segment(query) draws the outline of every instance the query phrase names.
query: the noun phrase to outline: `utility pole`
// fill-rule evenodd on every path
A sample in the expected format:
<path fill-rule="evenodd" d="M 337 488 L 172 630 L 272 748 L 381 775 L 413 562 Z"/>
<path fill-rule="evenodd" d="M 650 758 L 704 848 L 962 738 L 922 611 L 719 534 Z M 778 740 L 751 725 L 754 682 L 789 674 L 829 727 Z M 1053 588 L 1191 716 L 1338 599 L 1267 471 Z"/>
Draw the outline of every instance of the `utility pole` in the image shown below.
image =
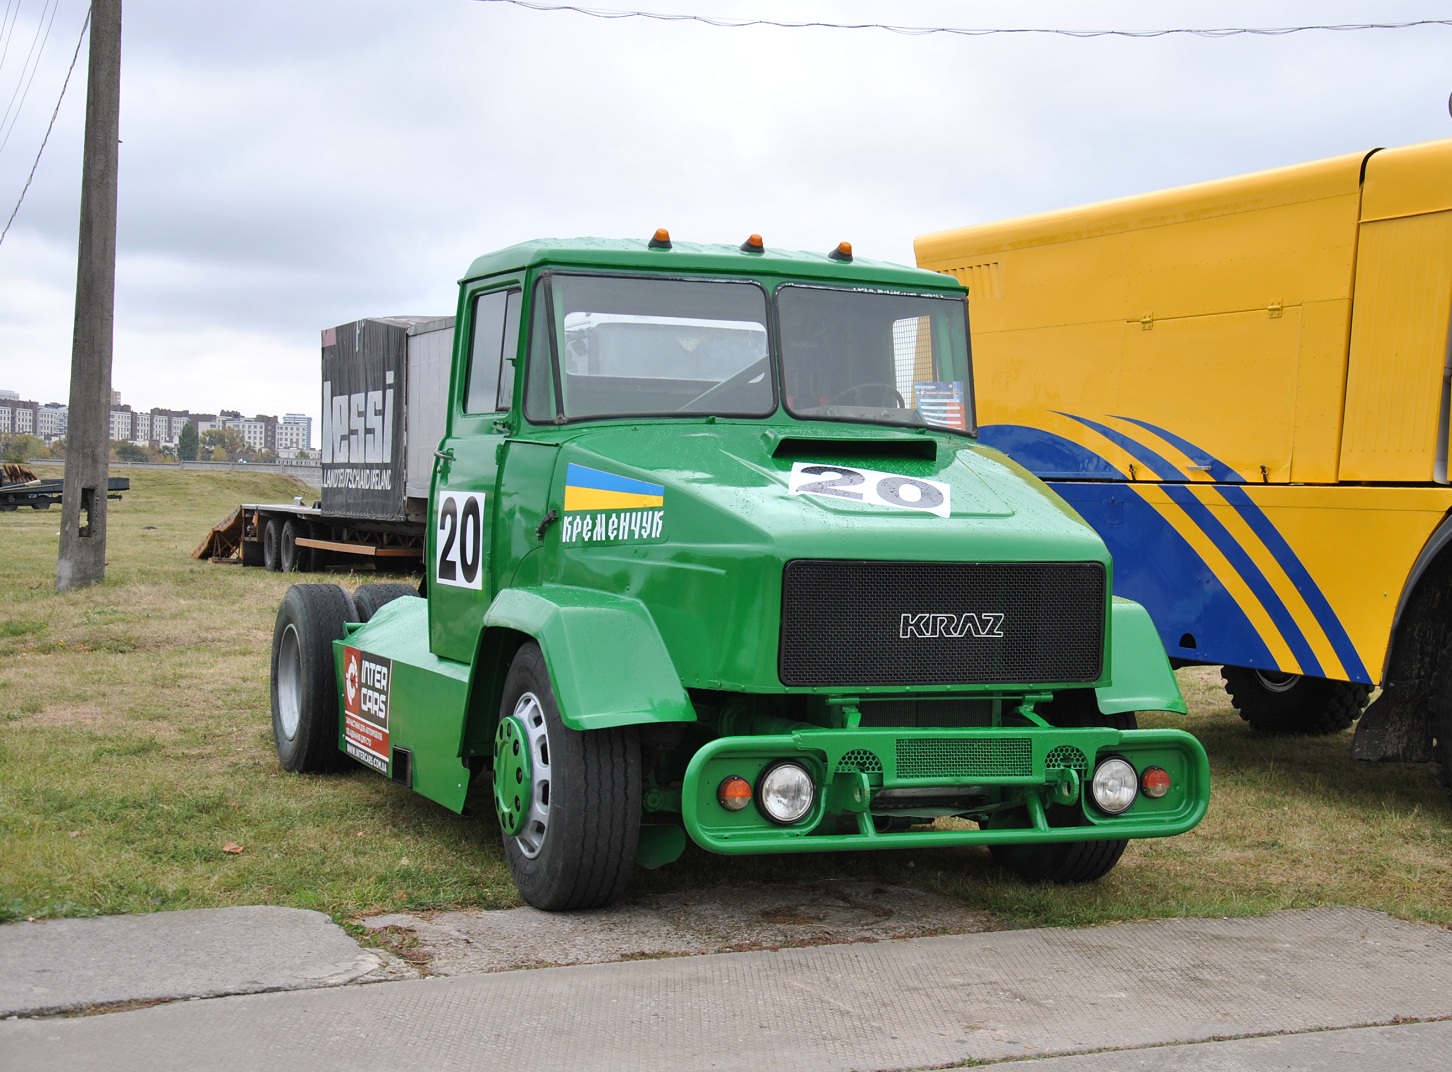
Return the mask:
<path fill-rule="evenodd" d="M 92 0 L 77 280 L 62 517 L 56 587 L 62 592 L 104 581 L 114 316 L 122 0 Z"/>

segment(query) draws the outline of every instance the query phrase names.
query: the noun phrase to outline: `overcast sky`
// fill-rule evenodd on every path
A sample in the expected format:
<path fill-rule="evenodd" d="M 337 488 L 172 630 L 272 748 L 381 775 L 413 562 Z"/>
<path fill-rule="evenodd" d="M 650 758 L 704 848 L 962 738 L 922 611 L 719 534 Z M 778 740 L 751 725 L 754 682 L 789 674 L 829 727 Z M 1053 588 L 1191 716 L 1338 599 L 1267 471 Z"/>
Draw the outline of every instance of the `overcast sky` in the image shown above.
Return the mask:
<path fill-rule="evenodd" d="M 456 281 L 475 255 L 534 236 L 645 236 L 664 225 L 680 240 L 738 243 L 753 230 L 778 248 L 825 250 L 848 238 L 859 255 L 911 263 L 915 234 L 1346 153 L 1452 136 L 1452 27 L 1221 38 L 1077 39 L 1040 35 L 904 36 L 877 30 L 738 28 L 595 17 L 465 0 L 125 0 L 114 386 L 132 406 L 318 415 L 320 329 L 366 316 L 453 313 Z M 1296 25 L 1452 18 L 1452 0 L 1319 0 L 1315 2 L 934 2 L 930 0 L 591 0 L 603 9 L 919 26 L 1106 29 Z M 84 48 L 34 181 L 0 250 L 0 386 L 41 402 L 68 400 L 86 58 Z M 86 0 L 0 0 L 0 101 L 11 103 L 0 129 L 0 227 L 16 203 L 49 122 L 87 10 Z"/>

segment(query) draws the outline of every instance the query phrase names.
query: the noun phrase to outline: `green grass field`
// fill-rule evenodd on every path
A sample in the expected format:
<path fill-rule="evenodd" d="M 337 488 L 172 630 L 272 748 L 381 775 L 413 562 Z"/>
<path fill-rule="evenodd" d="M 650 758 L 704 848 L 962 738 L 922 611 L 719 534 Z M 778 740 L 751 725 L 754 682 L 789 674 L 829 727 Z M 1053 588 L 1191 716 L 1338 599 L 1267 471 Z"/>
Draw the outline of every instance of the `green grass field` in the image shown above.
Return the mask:
<path fill-rule="evenodd" d="M 109 507 L 108 572 L 103 586 L 59 596 L 54 588 L 60 508 L 0 515 L 0 920 L 262 903 L 320 909 L 342 920 L 381 908 L 506 907 L 517 904 L 488 806 L 475 801 L 475 817 L 459 817 L 374 775 L 292 776 L 280 770 L 271 744 L 268 690 L 269 642 L 277 603 L 292 577 L 192 560 L 188 555 L 209 527 L 242 501 L 286 501 L 305 490 L 289 478 L 253 474 L 117 468 L 133 489 Z M 656 890 L 853 876 L 919 886 L 997 913 L 1004 926 L 1082 924 L 1161 916 L 1256 914 L 1282 908 L 1355 903 L 1410 918 L 1452 925 L 1452 808 L 1429 768 L 1353 764 L 1349 733 L 1314 740 L 1252 737 L 1230 708 L 1213 669 L 1180 672 L 1192 712 L 1188 719 L 1148 715 L 1143 724 L 1185 725 L 1207 745 L 1215 775 L 1211 813 L 1198 829 L 1180 838 L 1133 843 L 1119 867 L 1097 885 L 1071 888 L 1028 886 L 1000 871 L 980 849 L 725 859 L 694 850 L 661 872 L 637 871 L 631 890 Z"/>

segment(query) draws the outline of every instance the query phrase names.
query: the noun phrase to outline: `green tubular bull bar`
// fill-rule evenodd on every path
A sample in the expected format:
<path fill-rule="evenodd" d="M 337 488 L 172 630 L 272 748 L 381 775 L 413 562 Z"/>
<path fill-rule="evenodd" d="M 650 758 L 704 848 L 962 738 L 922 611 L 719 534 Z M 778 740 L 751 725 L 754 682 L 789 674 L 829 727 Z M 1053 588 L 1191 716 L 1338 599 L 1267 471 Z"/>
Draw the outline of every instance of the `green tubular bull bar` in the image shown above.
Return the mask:
<path fill-rule="evenodd" d="M 1188 732 L 1170 729 L 1120 731 L 1106 728 L 837 729 L 805 726 L 783 734 L 722 737 L 702 747 L 693 757 L 683 779 L 681 810 L 686 831 L 702 847 L 722 854 L 856 850 L 1001 843 L 1042 843 L 1172 836 L 1190 830 L 1204 817 L 1209 801 L 1209 763 L 1202 745 Z M 1027 808 L 1029 827 L 878 833 L 873 820 L 873 805 L 885 791 L 939 789 L 944 795 L 981 798 L 968 812 L 986 815 L 1012 808 Z M 787 826 L 774 823 L 753 804 L 740 811 L 727 811 L 716 798 L 721 781 L 735 774 L 754 786 L 767 767 L 782 760 L 796 761 L 808 770 L 818 789 L 813 809 L 800 821 Z M 1115 817 L 1100 812 L 1090 800 L 1088 786 L 1095 764 L 1110 756 L 1125 758 L 1139 774 L 1152 765 L 1170 774 L 1171 790 L 1158 800 L 1141 793 L 1126 811 Z M 1083 817 L 1081 825 L 1049 825 L 1047 805 L 1075 805 Z M 856 832 L 832 833 L 833 818 L 846 815 L 856 818 Z"/>

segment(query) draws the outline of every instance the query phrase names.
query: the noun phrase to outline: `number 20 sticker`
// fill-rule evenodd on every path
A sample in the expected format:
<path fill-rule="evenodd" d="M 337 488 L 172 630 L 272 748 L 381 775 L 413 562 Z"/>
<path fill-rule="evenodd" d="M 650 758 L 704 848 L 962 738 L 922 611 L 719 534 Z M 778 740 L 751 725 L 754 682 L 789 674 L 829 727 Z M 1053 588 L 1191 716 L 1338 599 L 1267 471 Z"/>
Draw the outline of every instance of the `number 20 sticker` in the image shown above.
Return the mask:
<path fill-rule="evenodd" d="M 480 493 L 449 492 L 440 497 L 436 520 L 435 545 L 435 578 L 437 583 L 478 590 L 483 588 L 483 546 L 485 495 Z"/>
<path fill-rule="evenodd" d="M 946 518 L 950 513 L 950 488 L 948 484 L 852 467 L 797 462 L 793 465 L 789 486 L 791 495 L 809 494 L 892 508 L 928 512 Z"/>

